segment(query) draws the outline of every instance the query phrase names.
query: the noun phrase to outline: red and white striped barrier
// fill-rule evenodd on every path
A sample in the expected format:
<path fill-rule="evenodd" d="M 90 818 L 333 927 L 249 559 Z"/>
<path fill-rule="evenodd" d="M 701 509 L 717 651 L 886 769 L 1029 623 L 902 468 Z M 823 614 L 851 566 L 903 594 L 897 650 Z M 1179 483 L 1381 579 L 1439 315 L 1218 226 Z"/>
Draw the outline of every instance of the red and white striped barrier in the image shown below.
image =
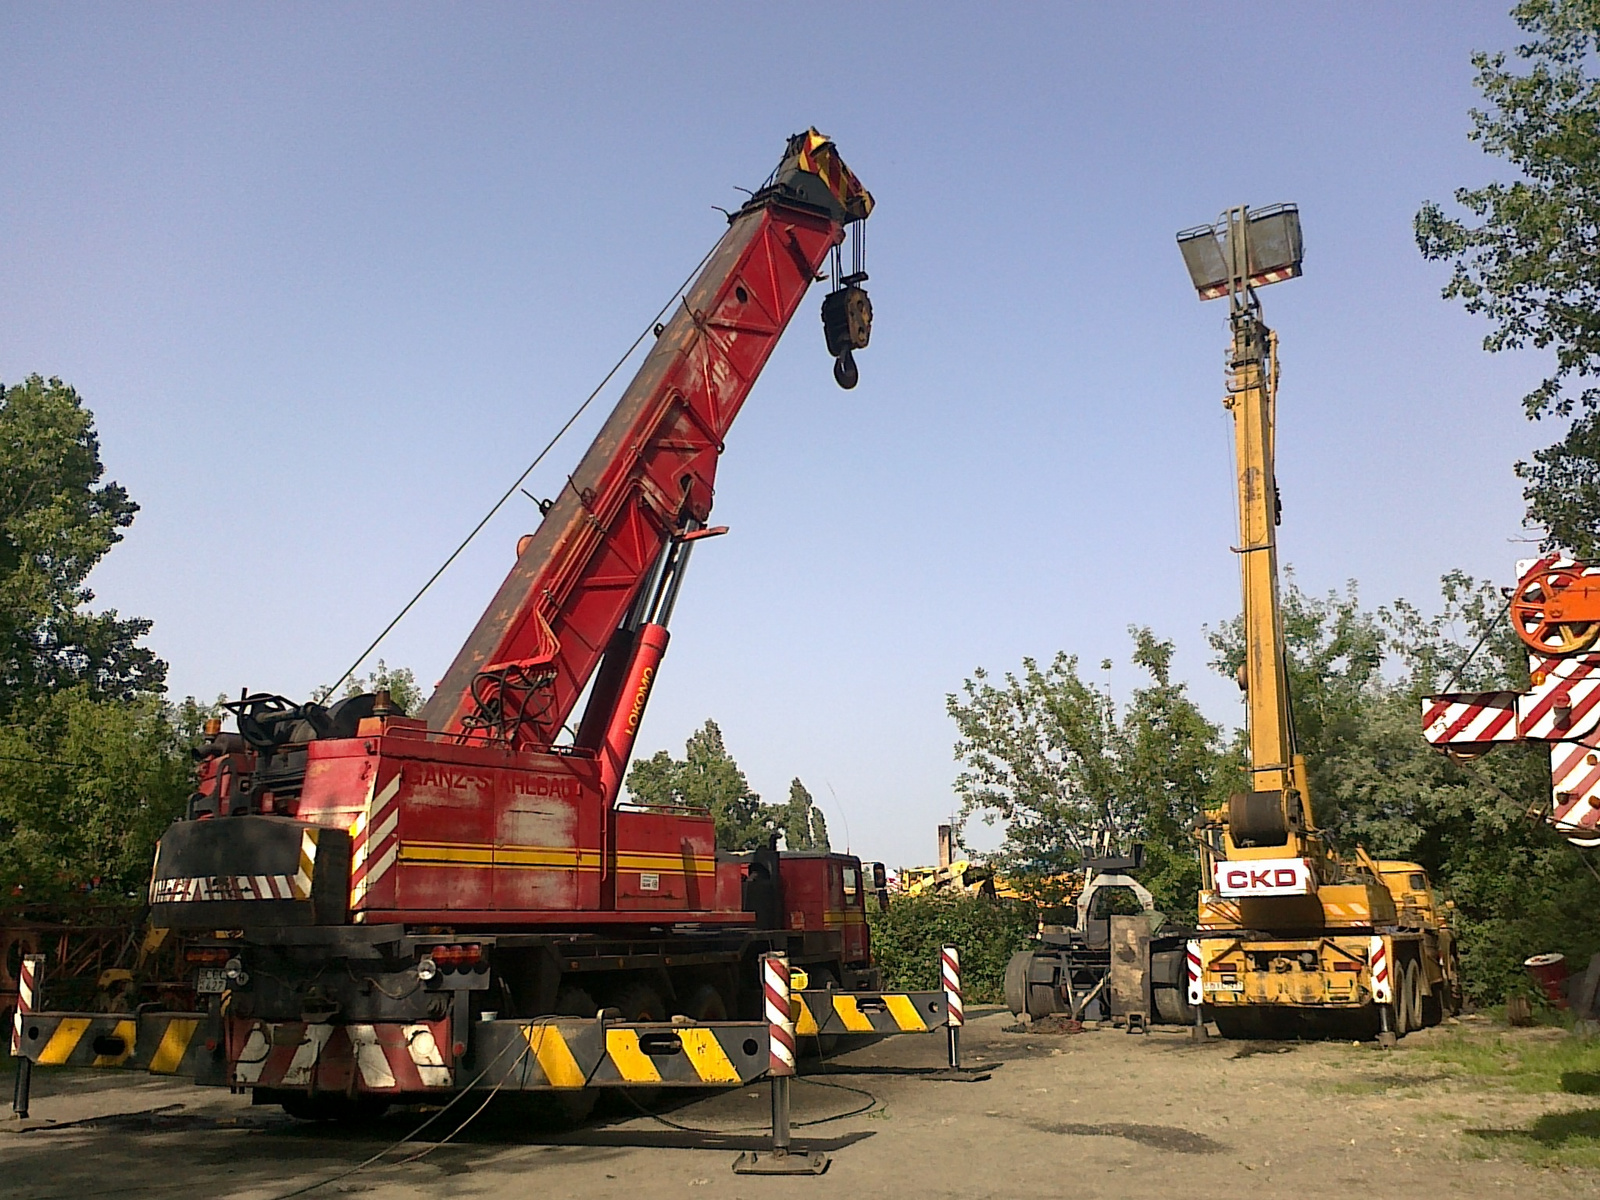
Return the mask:
<path fill-rule="evenodd" d="M 10 1047 L 11 1056 L 15 1059 L 21 1056 L 23 1030 L 26 1016 L 34 1011 L 41 980 L 44 955 L 24 955 L 21 960 L 19 972 L 19 986 L 17 1003 L 14 1011 Z"/>
<path fill-rule="evenodd" d="M 956 946 L 947 946 L 941 948 L 941 980 L 947 1003 L 947 1024 L 952 1028 L 958 1028 L 964 1025 L 964 1012 L 960 973 L 959 952 Z"/>
<path fill-rule="evenodd" d="M 1197 1006 L 1202 1005 L 1204 1001 L 1202 973 L 1202 960 L 1199 940 L 1188 940 L 1186 951 L 1187 979 L 1187 991 L 1189 1004 Z"/>
<path fill-rule="evenodd" d="M 236 1048 L 233 1083 L 242 1087 L 307 1089 L 316 1084 L 318 1091 L 349 1086 L 364 1092 L 408 1092 L 452 1087 L 454 1075 L 444 1056 L 449 1034 L 447 1021 L 378 1024 L 272 1023 L 236 1019 L 229 1023 L 230 1044 Z"/>
<path fill-rule="evenodd" d="M 763 988 L 765 1016 L 769 1026 L 770 1054 L 769 1073 L 774 1076 L 790 1076 L 796 1073 L 795 1043 L 796 1039 L 795 1025 L 790 993 L 790 966 L 786 955 L 768 954 L 762 957 Z"/>
<path fill-rule="evenodd" d="M 1373 936 L 1370 941 L 1369 965 L 1371 988 L 1374 1001 L 1380 1004 L 1393 1003 L 1393 991 L 1390 970 L 1391 966 L 1385 941 L 1382 936 Z"/>

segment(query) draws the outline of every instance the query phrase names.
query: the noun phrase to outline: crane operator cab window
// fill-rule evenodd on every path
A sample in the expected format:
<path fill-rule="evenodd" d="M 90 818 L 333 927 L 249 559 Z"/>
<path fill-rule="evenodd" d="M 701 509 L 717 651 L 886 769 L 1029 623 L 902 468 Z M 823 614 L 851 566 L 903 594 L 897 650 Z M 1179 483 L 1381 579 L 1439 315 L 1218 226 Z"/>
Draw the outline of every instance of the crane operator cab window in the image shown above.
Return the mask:
<path fill-rule="evenodd" d="M 845 866 L 842 872 L 842 881 L 845 907 L 858 908 L 862 907 L 862 899 L 859 872 L 855 867 Z"/>

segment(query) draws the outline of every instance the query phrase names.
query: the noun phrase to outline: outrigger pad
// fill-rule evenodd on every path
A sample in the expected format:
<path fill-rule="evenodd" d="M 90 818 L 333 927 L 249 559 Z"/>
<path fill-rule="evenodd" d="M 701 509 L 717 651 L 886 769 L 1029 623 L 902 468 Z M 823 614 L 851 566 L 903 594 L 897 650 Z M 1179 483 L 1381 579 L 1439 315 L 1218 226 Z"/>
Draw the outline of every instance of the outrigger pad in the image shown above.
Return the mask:
<path fill-rule="evenodd" d="M 751 1175 L 801 1175 L 820 1176 L 826 1172 L 831 1162 L 830 1156 L 822 1153 L 762 1153 L 749 1151 L 740 1154 L 733 1164 L 733 1173 Z"/>

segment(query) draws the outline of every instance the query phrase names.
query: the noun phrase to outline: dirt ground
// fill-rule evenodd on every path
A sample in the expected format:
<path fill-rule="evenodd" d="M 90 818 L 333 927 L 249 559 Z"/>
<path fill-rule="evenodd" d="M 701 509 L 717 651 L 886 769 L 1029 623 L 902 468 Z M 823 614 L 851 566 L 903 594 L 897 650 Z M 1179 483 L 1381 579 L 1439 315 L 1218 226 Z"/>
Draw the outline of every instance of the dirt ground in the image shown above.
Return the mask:
<path fill-rule="evenodd" d="M 793 1084 L 797 1147 L 827 1151 L 833 1161 L 825 1178 L 751 1178 L 730 1171 L 737 1151 L 766 1144 L 749 1130 L 765 1123 L 768 1102 L 765 1084 L 658 1108 L 660 1116 L 694 1133 L 633 1113 L 601 1114 L 573 1132 L 531 1128 L 527 1113 L 494 1106 L 445 1145 L 432 1140 L 456 1123 L 449 1116 L 378 1163 L 310 1193 L 315 1196 L 520 1197 L 538 1192 L 559 1197 L 797 1197 L 878 1192 L 925 1197 L 1161 1197 L 1243 1194 L 1272 1197 L 1337 1193 L 1468 1197 L 1523 1192 L 1549 1198 L 1600 1194 L 1600 1168 L 1550 1158 L 1566 1131 L 1600 1131 L 1600 1096 L 1518 1091 L 1452 1068 L 1442 1048 L 1564 1037 L 1555 1031 L 1505 1032 L 1474 1021 L 1413 1036 L 1392 1052 L 1347 1044 L 1191 1043 L 1181 1031 L 1135 1036 L 1109 1029 L 1072 1035 L 1005 1032 L 1011 1015 L 989 1011 L 973 1020 L 963 1037 L 967 1063 L 993 1072 L 986 1082 L 940 1082 L 924 1076 L 942 1063 L 943 1035 L 893 1038 L 844 1054 Z M 36 1071 L 32 1114 L 61 1126 L 0 1133 L 0 1195 L 16 1200 L 86 1200 L 90 1197 L 191 1195 L 234 1200 L 267 1200 L 318 1182 L 383 1151 L 424 1119 L 408 1110 L 359 1130 L 305 1124 L 227 1093 L 117 1072 Z"/>

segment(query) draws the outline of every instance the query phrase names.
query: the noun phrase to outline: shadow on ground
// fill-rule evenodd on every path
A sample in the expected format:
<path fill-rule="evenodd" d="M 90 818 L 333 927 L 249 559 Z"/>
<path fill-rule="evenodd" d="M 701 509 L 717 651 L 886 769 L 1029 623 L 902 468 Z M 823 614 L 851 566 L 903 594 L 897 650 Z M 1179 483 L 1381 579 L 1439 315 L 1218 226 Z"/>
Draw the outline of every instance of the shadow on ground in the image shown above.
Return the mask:
<path fill-rule="evenodd" d="M 1539 1145 L 1548 1149 L 1560 1149 L 1582 1144 L 1600 1144 L 1600 1109 L 1590 1108 L 1544 1115 L 1523 1128 L 1506 1129 L 1472 1128 L 1465 1131 L 1469 1135 L 1489 1140 Z"/>

